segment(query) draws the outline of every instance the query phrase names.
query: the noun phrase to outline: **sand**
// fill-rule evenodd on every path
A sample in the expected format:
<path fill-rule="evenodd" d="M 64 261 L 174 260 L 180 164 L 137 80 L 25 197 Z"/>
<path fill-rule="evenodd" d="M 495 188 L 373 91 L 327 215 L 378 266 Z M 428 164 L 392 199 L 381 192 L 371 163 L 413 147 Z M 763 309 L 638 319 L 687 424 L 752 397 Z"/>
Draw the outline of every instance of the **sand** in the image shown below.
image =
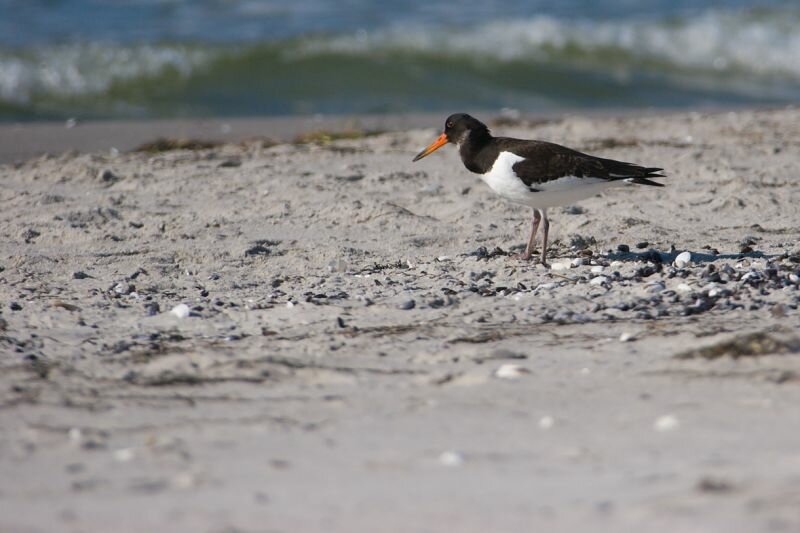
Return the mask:
<path fill-rule="evenodd" d="M 505 202 L 463 168 L 452 146 L 412 165 L 412 156 L 436 137 L 439 125 L 348 140 L 302 144 L 247 143 L 152 154 L 99 152 L 48 155 L 0 167 L 0 531 L 329 531 L 340 532 L 459 531 L 797 531 L 800 527 L 800 347 L 798 337 L 800 290 L 800 109 L 607 117 L 579 116 L 495 126 L 495 133 L 555 141 L 600 155 L 667 169 L 666 188 L 622 186 L 573 207 L 551 209 L 552 269 L 512 259 L 527 238 L 529 212 Z M 693 255 L 680 269 L 672 264 L 684 250 Z"/>

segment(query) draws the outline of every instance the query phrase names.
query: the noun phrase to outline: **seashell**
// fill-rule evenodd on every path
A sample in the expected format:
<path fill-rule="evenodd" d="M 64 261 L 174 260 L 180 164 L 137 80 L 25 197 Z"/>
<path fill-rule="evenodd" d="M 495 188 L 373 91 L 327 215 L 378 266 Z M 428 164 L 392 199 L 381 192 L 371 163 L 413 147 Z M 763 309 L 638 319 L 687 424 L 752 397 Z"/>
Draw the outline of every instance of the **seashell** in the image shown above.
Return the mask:
<path fill-rule="evenodd" d="M 172 308 L 169 313 L 177 317 L 182 319 L 188 317 L 190 314 L 190 309 L 187 304 L 181 303 Z"/>
<path fill-rule="evenodd" d="M 503 364 L 495 371 L 494 376 L 500 379 L 516 379 L 526 374 L 530 374 L 529 370 L 519 365 L 510 363 L 508 364 Z"/>
<path fill-rule="evenodd" d="M 692 261 L 692 256 L 690 252 L 685 251 L 677 255 L 673 263 L 675 267 L 680 268 L 684 268 L 689 265 Z"/>
<path fill-rule="evenodd" d="M 598 276 L 590 280 L 589 284 L 591 285 L 598 286 L 602 285 L 608 281 L 608 278 L 605 276 Z"/>

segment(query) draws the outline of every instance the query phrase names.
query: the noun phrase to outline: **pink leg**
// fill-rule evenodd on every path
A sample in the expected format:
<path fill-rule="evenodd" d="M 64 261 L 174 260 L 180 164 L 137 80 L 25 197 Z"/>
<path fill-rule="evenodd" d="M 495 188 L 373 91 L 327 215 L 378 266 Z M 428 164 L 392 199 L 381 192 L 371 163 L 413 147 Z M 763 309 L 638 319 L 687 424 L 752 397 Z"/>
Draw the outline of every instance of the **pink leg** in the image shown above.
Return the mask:
<path fill-rule="evenodd" d="M 541 259 L 541 265 L 547 266 L 546 256 L 547 252 L 547 247 L 549 228 L 550 225 L 547 217 L 546 210 L 541 210 L 541 216 L 543 220 L 543 241 Z"/>
<path fill-rule="evenodd" d="M 541 217 L 539 210 L 534 209 L 533 212 L 531 233 L 524 253 L 518 254 L 512 257 L 517 259 L 528 260 L 530 259 L 533 250 L 533 246 L 535 239 L 536 234 L 540 223 Z"/>

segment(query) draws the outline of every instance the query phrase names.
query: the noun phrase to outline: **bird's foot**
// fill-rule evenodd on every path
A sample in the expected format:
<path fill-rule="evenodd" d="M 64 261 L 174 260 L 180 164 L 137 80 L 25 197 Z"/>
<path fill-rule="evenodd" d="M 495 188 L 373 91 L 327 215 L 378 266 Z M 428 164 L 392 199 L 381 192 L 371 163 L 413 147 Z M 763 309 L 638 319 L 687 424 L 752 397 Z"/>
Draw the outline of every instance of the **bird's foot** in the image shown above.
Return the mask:
<path fill-rule="evenodd" d="M 526 252 L 522 252 L 515 254 L 511 255 L 512 260 L 513 259 L 525 261 L 529 261 L 531 257 L 531 254 Z"/>

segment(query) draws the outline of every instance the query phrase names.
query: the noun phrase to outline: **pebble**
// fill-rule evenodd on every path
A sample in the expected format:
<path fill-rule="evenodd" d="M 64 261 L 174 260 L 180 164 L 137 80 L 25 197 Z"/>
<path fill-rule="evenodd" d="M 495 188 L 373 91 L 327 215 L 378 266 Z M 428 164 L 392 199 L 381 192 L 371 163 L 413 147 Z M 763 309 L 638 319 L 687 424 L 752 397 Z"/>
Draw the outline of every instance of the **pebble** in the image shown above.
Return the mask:
<path fill-rule="evenodd" d="M 399 305 L 399 309 L 404 310 L 409 310 L 414 309 L 416 305 L 415 300 L 411 299 L 404 302 Z"/>
<path fill-rule="evenodd" d="M 655 264 L 659 264 L 663 263 L 663 259 L 660 252 L 652 248 L 645 252 L 641 254 L 640 259 L 644 261 L 649 261 Z"/>
<path fill-rule="evenodd" d="M 648 262 L 647 264 L 643 266 L 636 269 L 635 275 L 642 278 L 650 276 L 658 272 L 662 269 L 661 265 L 654 265 Z"/>
<path fill-rule="evenodd" d="M 500 379 L 516 379 L 526 374 L 530 374 L 529 370 L 519 365 L 508 363 L 510 364 L 503 364 L 494 372 L 494 376 Z"/>
<path fill-rule="evenodd" d="M 646 287 L 647 292 L 652 293 L 658 293 L 662 292 L 666 290 L 666 286 L 664 282 L 660 281 L 649 283 Z"/>
<path fill-rule="evenodd" d="M 609 279 L 605 276 L 597 276 L 592 279 L 589 283 L 590 285 L 599 286 L 605 284 L 608 280 Z"/>
<path fill-rule="evenodd" d="M 554 418 L 551 416 L 543 416 L 538 423 L 539 428 L 543 430 L 549 430 L 554 426 L 555 422 Z"/>
<path fill-rule="evenodd" d="M 621 342 L 629 342 L 635 340 L 636 340 L 635 334 L 628 332 L 624 332 L 620 335 L 619 340 Z"/>
<path fill-rule="evenodd" d="M 135 286 L 125 283 L 117 283 L 113 288 L 114 292 L 121 295 L 128 295 L 135 291 Z"/>
<path fill-rule="evenodd" d="M 602 273 L 604 269 L 604 266 L 600 265 L 594 265 L 596 266 L 592 266 L 590 270 L 592 274 L 593 273 Z"/>
<path fill-rule="evenodd" d="M 644 241 L 636 243 L 635 247 L 638 249 L 644 249 L 649 247 L 650 245 L 650 243 L 646 241 Z"/>
<path fill-rule="evenodd" d="M 27 243 L 29 243 L 36 238 L 42 234 L 38 231 L 37 231 L 30 228 L 26 230 L 21 234 L 22 239 Z"/>
<path fill-rule="evenodd" d="M 573 259 L 570 263 L 570 267 L 574 268 L 582 266 L 586 263 L 586 259 L 582 257 L 580 257 Z"/>
<path fill-rule="evenodd" d="M 333 273 L 334 272 L 345 272 L 348 266 L 346 261 L 342 259 L 334 259 L 329 262 L 327 266 L 329 272 Z"/>
<path fill-rule="evenodd" d="M 711 477 L 703 477 L 698 482 L 696 486 L 697 490 L 701 492 L 718 493 L 728 493 L 735 489 L 735 486 L 730 482 L 724 479 Z"/>
<path fill-rule="evenodd" d="M 186 318 L 190 315 L 190 309 L 188 305 L 181 303 L 172 308 L 169 313 L 181 319 Z"/>
<path fill-rule="evenodd" d="M 439 462 L 442 466 L 451 467 L 458 467 L 463 465 L 465 459 L 463 453 L 456 451 L 451 450 L 443 452 L 439 455 Z"/>
<path fill-rule="evenodd" d="M 581 250 L 585 250 L 592 246 L 596 245 L 597 243 L 595 238 L 590 236 L 586 237 L 579 235 L 573 235 L 570 240 L 570 248 L 577 251 Z"/>
<path fill-rule="evenodd" d="M 685 251 L 677 255 L 675 259 L 673 264 L 678 268 L 684 268 L 690 264 L 692 260 L 692 256 L 690 252 Z"/>
<path fill-rule="evenodd" d="M 98 172 L 98 179 L 106 183 L 114 183 L 120 179 L 116 174 L 115 176 L 114 172 L 110 169 L 105 168 Z"/>
<path fill-rule="evenodd" d="M 676 287 L 678 291 L 683 292 L 692 292 L 693 290 L 691 286 L 685 283 L 681 283 Z"/>
<path fill-rule="evenodd" d="M 448 301 L 443 300 L 445 299 L 439 298 L 433 299 L 428 302 L 428 305 L 430 308 L 437 309 L 453 303 L 452 299 L 448 297 Z"/>
<path fill-rule="evenodd" d="M 245 250 L 245 256 L 252 256 L 269 255 L 272 253 L 271 249 L 267 247 L 262 244 L 257 244 Z"/>
<path fill-rule="evenodd" d="M 552 271 L 560 271 L 569 269 L 569 265 L 565 263 L 552 263 L 550 267 Z"/>
<path fill-rule="evenodd" d="M 617 251 L 622 253 L 626 253 L 630 252 L 630 248 L 628 245 L 624 244 L 619 244 L 617 247 Z"/>
<path fill-rule="evenodd" d="M 653 424 L 653 430 L 660 432 L 667 432 L 676 430 L 680 427 L 680 422 L 676 416 L 670 414 L 659 417 Z"/>
<path fill-rule="evenodd" d="M 491 359 L 527 359 L 527 355 L 519 352 L 503 348 L 498 348 L 491 352 L 488 358 Z M 483 359 L 477 358 L 475 360 L 481 360 Z"/>
<path fill-rule="evenodd" d="M 135 454 L 133 448 L 124 448 L 113 451 L 113 455 L 114 459 L 119 462 L 129 462 L 134 458 Z"/>

